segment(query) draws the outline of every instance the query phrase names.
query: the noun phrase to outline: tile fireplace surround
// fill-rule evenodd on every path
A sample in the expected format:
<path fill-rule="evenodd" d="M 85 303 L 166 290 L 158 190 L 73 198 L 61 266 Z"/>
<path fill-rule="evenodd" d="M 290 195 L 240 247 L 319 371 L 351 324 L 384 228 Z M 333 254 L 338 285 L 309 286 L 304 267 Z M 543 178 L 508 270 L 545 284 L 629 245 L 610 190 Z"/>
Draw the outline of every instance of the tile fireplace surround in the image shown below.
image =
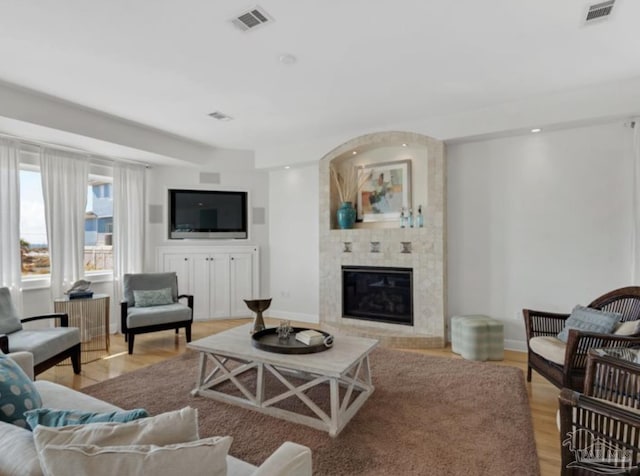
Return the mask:
<path fill-rule="evenodd" d="M 446 340 L 445 308 L 446 298 L 446 267 L 445 226 L 446 208 L 444 143 L 419 134 L 400 132 L 384 132 L 359 137 L 339 146 L 322 158 L 319 165 L 320 263 L 320 323 L 325 330 L 377 338 L 383 344 L 408 348 L 433 348 L 444 347 Z M 353 150 L 369 149 L 397 144 L 399 149 L 403 143 L 420 144 L 424 152 L 412 155 L 413 169 L 425 171 L 412 177 L 412 190 L 426 189 L 427 206 L 423 206 L 424 228 L 399 228 L 399 222 L 357 223 L 355 229 L 343 230 L 337 228 L 335 214 L 339 201 L 331 181 L 329 164 L 355 160 L 351 156 Z M 342 316 L 342 266 L 371 266 L 413 268 L 413 326 L 350 319 Z M 426 161 L 427 166 L 417 167 L 417 161 Z"/>

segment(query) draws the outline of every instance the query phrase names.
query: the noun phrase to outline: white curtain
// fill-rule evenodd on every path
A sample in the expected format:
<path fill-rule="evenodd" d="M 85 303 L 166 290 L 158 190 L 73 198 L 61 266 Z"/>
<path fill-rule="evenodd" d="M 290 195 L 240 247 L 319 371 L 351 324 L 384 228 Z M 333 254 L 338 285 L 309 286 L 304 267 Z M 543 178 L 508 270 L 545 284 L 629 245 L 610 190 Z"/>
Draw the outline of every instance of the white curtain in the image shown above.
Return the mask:
<path fill-rule="evenodd" d="M 42 148 L 40 156 L 42 183 L 45 207 L 45 215 L 51 265 L 51 297 L 58 297 L 76 281 L 84 276 L 84 229 L 88 182 L 88 158 L 78 154 L 46 148 Z"/>
<path fill-rule="evenodd" d="M 116 303 L 120 302 L 122 295 L 122 276 L 127 273 L 138 273 L 143 271 L 144 257 L 144 210 L 145 188 L 145 170 L 144 166 L 120 163 L 116 163 L 114 167 L 113 188 L 113 221 L 114 225 L 113 234 L 114 262 L 114 295 L 116 299 Z"/>
<path fill-rule="evenodd" d="M 632 222 L 632 270 L 631 283 L 635 285 L 640 284 L 640 192 L 640 117 L 635 119 L 632 123 L 633 127 L 633 192 L 632 213 L 633 211 Z"/>
<path fill-rule="evenodd" d="M 19 167 L 20 144 L 18 141 L 0 138 L 0 287 L 8 287 L 12 295 L 14 303 L 21 315 L 22 302 L 20 290 L 21 278 L 20 218 Z"/>

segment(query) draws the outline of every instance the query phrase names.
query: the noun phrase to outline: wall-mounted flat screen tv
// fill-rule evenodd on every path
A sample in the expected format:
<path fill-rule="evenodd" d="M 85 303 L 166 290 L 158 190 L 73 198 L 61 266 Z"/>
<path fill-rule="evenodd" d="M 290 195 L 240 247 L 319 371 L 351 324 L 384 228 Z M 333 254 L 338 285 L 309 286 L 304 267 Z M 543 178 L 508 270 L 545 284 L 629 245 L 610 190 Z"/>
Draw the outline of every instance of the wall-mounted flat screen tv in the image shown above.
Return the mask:
<path fill-rule="evenodd" d="M 248 238 L 247 211 L 247 192 L 239 191 L 187 190 L 169 189 L 169 239 L 244 239 Z"/>

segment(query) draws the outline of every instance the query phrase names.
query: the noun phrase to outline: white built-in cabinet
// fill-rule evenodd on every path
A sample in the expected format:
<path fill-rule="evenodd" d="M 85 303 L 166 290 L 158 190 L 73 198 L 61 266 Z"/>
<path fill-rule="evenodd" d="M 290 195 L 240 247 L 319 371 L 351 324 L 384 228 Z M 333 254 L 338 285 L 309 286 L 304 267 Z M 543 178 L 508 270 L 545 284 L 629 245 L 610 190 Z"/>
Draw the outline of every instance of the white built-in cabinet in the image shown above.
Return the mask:
<path fill-rule="evenodd" d="M 208 246 L 180 247 L 158 247 L 158 270 L 163 271 L 175 271 L 178 278 L 179 294 L 192 294 L 194 298 L 194 319 L 203 320 L 214 318 L 247 317 L 252 315 L 243 300 L 259 298 L 259 251 L 257 246 Z"/>

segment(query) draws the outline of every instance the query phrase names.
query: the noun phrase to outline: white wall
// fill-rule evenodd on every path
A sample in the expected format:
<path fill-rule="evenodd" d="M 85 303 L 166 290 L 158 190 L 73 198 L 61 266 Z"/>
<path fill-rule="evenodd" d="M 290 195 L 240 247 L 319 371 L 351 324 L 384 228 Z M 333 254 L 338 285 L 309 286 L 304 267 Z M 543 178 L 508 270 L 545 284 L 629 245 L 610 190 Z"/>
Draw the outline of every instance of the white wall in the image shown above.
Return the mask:
<path fill-rule="evenodd" d="M 575 304 L 586 304 L 607 291 L 630 284 L 631 262 L 632 131 L 619 123 L 448 146 L 448 311 L 450 316 L 477 313 L 486 314 L 504 321 L 507 347 L 524 349 L 525 336 L 521 311 L 523 307 L 568 313 Z"/>
<path fill-rule="evenodd" d="M 256 151 L 256 163 L 258 167 L 272 167 L 298 163 L 321 157 L 337 145 L 364 134 L 387 131 L 407 131 L 419 133 L 445 141 L 491 134 L 499 135 L 524 133 L 532 128 L 552 126 L 556 128 L 571 126 L 575 127 L 596 121 L 601 124 L 609 118 L 632 118 L 640 113 L 640 76 L 629 79 L 619 80 L 550 93 L 519 98 L 514 101 L 472 110 L 433 115 L 426 111 L 423 116 L 392 123 L 382 121 L 378 127 L 358 126 L 346 127 L 333 136 L 320 136 L 311 140 L 284 140 L 273 146 L 260 147 Z"/>
<path fill-rule="evenodd" d="M 319 218 L 318 164 L 308 166 L 291 168 L 287 170 L 279 169 L 270 172 L 269 177 L 270 188 L 269 193 L 269 233 L 271 272 L 270 276 L 272 304 L 269 312 L 271 316 L 318 323 L 319 297 Z"/>
<path fill-rule="evenodd" d="M 267 171 L 254 169 L 252 156 L 248 156 L 244 159 L 236 157 L 230 160 L 211 161 L 207 167 L 190 167 L 156 166 L 148 170 L 147 181 L 147 206 L 146 210 L 148 215 L 148 205 L 159 205 L 162 209 L 163 223 L 149 224 L 148 216 L 145 231 L 145 270 L 150 271 L 157 271 L 157 246 L 202 246 L 257 245 L 260 249 L 260 295 L 269 294 L 269 253 L 268 249 L 269 229 L 269 175 Z M 249 240 L 207 240 L 203 239 L 183 240 L 168 240 L 168 220 L 167 197 L 169 188 L 239 190 L 249 191 L 250 223 Z M 261 225 L 252 224 L 251 208 L 264 207 L 267 218 L 266 223 Z M 220 173 L 220 184 L 200 183 L 200 172 Z"/>
<path fill-rule="evenodd" d="M 452 145 L 447 150 L 448 195 L 447 200 L 448 316 L 478 313 L 489 314 L 505 323 L 506 347 L 525 350 L 522 307 L 568 313 L 575 304 L 585 304 L 609 290 L 630 284 L 632 131 L 618 123 Z M 318 315 L 318 243 L 317 164 L 270 172 L 270 226 L 272 315 L 280 317 Z"/>

